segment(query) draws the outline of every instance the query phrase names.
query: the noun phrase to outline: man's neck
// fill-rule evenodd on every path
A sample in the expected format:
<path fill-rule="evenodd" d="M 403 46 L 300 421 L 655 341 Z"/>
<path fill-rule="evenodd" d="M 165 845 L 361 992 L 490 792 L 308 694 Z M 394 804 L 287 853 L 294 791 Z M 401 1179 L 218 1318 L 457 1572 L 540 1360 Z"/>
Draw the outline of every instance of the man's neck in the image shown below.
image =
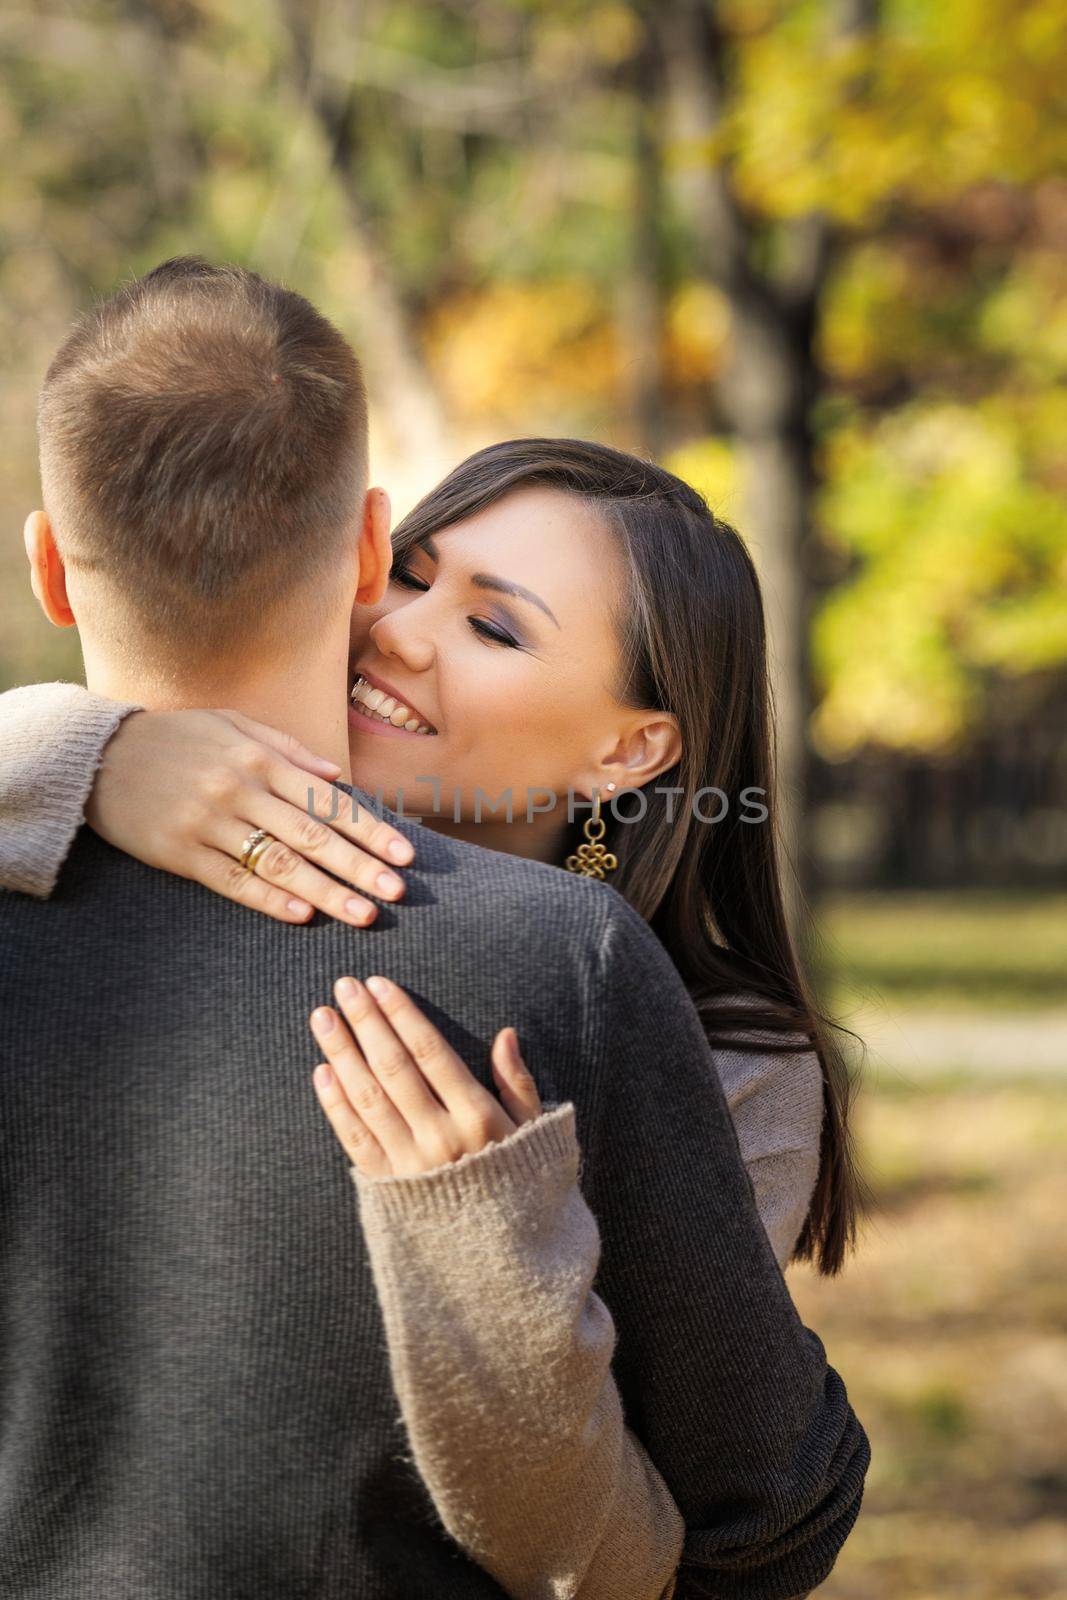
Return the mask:
<path fill-rule="evenodd" d="M 193 674 L 134 668 L 123 663 L 102 659 L 82 640 L 87 684 L 89 690 L 119 701 L 134 702 L 151 710 L 171 710 L 191 708 L 232 709 L 300 740 L 313 754 L 337 762 L 342 782 L 352 783 L 347 721 L 348 641 L 346 634 L 335 646 L 306 652 L 297 660 L 279 660 L 276 654 L 270 661 L 239 669 L 223 662 L 209 671 Z"/>
<path fill-rule="evenodd" d="M 567 823 L 554 823 L 550 817 L 542 816 L 533 824 L 517 819 L 509 823 L 504 821 L 454 822 L 450 817 L 427 814 L 422 822 L 432 830 L 485 848 L 534 860 L 540 860 L 552 865 L 562 866 L 567 847 Z"/>

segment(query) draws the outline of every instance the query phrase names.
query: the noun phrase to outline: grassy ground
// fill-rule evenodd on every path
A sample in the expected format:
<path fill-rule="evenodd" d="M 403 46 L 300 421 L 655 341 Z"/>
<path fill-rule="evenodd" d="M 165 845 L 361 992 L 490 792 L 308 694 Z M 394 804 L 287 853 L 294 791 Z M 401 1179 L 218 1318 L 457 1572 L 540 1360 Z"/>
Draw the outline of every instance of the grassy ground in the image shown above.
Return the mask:
<path fill-rule="evenodd" d="M 952 1040 L 954 1020 L 977 1029 L 1014 1011 L 1022 1044 L 976 1074 L 950 1049 L 897 1070 L 890 1051 L 865 1080 L 856 1112 L 861 1158 L 877 1202 L 864 1222 L 859 1251 L 837 1281 L 822 1280 L 802 1266 L 789 1268 L 788 1279 L 803 1319 L 820 1333 L 871 1438 L 873 1457 L 861 1518 L 822 1594 L 829 1600 L 995 1600 L 1067 1600 L 1067 1101 L 1067 1026 L 1062 1008 L 1067 967 L 1067 901 L 972 900 L 965 906 L 910 896 L 900 901 L 841 899 L 828 908 L 831 938 L 850 952 L 836 992 L 876 1002 L 900 1020 L 899 1037 L 907 1038 L 907 1017 L 941 1012 L 944 1039 Z M 1024 1036 L 1042 1027 L 1063 1045 L 1063 1071 L 1032 1071 Z"/>
<path fill-rule="evenodd" d="M 846 1002 L 884 998 L 910 1006 L 1015 1010 L 1046 1005 L 1067 1005 L 1067 893 L 1027 894 L 968 890 L 871 896 L 841 894 L 829 897 L 820 920 L 820 932 L 839 992 Z"/>

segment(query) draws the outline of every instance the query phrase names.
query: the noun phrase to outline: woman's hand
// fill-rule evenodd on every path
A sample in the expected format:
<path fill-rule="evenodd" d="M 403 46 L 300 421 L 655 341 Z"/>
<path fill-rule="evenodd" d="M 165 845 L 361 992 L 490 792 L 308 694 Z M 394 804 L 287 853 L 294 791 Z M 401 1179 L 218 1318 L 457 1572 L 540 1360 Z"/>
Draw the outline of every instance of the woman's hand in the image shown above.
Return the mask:
<path fill-rule="evenodd" d="M 348 924 L 365 926 L 377 916 L 377 906 L 350 891 L 349 883 L 390 901 L 401 897 L 406 886 L 396 872 L 382 868 L 385 860 L 409 865 L 415 849 L 401 833 L 322 779 L 338 775 L 337 765 L 314 755 L 290 736 L 233 711 L 192 710 L 131 712 L 108 742 L 86 809 L 86 820 L 105 840 L 148 864 L 194 880 L 224 896 L 284 922 L 305 922 L 315 907 Z M 244 840 L 257 827 L 275 836 L 252 873 L 239 863 Z M 308 811 L 308 790 L 313 790 L 315 818 Z"/>
<path fill-rule="evenodd" d="M 521 1058 L 514 1028 L 500 1029 L 492 1045 L 492 1063 L 503 1106 L 479 1083 L 462 1060 L 399 986 L 381 977 L 369 977 L 364 985 L 346 976 L 337 981 L 334 992 L 347 1023 L 330 1007 L 316 1008 L 310 1019 L 313 1034 L 329 1061 L 315 1070 L 314 1081 L 319 1101 L 349 1159 L 369 1178 L 418 1175 L 503 1139 L 543 1111 L 538 1091 Z"/>

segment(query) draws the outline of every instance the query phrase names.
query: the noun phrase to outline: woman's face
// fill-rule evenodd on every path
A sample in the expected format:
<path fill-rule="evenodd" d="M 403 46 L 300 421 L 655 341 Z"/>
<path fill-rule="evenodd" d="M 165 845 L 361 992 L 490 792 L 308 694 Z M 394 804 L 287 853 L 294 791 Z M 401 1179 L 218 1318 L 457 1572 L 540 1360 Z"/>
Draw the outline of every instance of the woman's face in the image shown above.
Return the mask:
<path fill-rule="evenodd" d="M 515 491 L 474 516 L 440 531 L 409 552 L 378 605 L 353 611 L 350 686 L 358 672 L 379 683 L 435 731 L 431 735 L 368 720 L 355 701 L 348 706 L 353 782 L 409 816 L 476 822 L 475 789 L 480 786 L 484 841 L 496 848 L 510 788 L 513 820 L 526 824 L 528 789 L 532 805 L 545 804 L 552 789 L 560 800 L 556 810 L 533 814 L 533 829 L 547 839 L 565 825 L 568 786 L 581 798 L 614 778 L 622 788 L 626 774 L 603 767 L 641 714 L 617 705 L 608 690 L 619 669 L 619 649 L 609 612 L 622 593 L 623 573 L 613 538 L 590 507 L 574 496 L 535 486 Z M 436 808 L 433 778 L 441 785 Z"/>

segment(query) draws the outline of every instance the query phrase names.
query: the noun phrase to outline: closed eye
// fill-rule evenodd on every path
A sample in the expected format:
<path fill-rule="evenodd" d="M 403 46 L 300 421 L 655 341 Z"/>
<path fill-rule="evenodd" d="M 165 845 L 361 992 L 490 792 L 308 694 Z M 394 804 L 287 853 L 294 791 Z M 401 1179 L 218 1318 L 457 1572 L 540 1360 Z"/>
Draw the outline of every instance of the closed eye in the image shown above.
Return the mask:
<path fill-rule="evenodd" d="M 523 648 L 513 638 L 478 618 L 468 618 L 471 629 L 488 641 L 511 648 Z M 390 574 L 391 580 L 403 587 L 411 588 L 421 592 L 427 592 L 429 585 L 418 579 L 404 565 L 392 569 Z"/>
<path fill-rule="evenodd" d="M 391 570 L 390 579 L 404 587 L 415 588 L 424 592 L 430 587 L 414 577 L 407 568 L 398 567 Z"/>
<path fill-rule="evenodd" d="M 519 648 L 517 642 L 509 636 L 493 628 L 479 619 L 475 618 L 468 618 L 469 623 L 472 629 L 487 639 L 510 648 Z"/>

